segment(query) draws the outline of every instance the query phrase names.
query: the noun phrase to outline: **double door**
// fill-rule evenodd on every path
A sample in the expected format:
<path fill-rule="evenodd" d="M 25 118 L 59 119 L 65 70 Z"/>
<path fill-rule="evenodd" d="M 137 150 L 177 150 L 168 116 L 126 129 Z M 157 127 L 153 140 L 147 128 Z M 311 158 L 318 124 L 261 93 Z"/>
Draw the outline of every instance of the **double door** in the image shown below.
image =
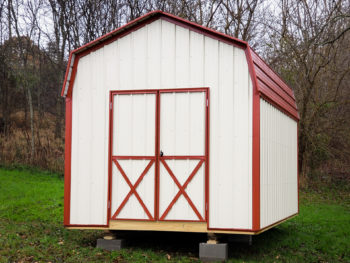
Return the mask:
<path fill-rule="evenodd" d="M 208 88 L 195 88 L 193 89 L 156 90 L 112 91 L 110 98 L 110 126 L 109 189 L 109 215 L 111 220 L 190 221 L 206 221 L 208 174 L 208 109 L 209 105 Z"/>

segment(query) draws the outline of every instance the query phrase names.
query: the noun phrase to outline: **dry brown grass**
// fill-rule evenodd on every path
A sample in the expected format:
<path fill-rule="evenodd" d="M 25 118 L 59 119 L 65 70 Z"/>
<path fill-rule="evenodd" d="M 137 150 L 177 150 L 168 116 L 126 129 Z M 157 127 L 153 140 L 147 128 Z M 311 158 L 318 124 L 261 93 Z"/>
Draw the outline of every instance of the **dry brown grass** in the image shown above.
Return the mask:
<path fill-rule="evenodd" d="M 27 119 L 25 122 L 25 112 L 17 112 L 11 115 L 11 125 L 9 135 L 0 134 L 0 163 L 6 165 L 26 165 L 35 166 L 47 170 L 63 173 L 64 161 L 64 150 L 63 125 L 62 130 L 61 138 L 55 138 L 54 132 L 55 124 L 55 116 L 49 113 L 42 113 L 40 117 L 36 111 L 35 116 L 35 132 L 34 136 L 35 142 L 35 153 L 33 158 L 31 158 L 31 147 L 30 149 L 31 135 L 30 126 Z"/>

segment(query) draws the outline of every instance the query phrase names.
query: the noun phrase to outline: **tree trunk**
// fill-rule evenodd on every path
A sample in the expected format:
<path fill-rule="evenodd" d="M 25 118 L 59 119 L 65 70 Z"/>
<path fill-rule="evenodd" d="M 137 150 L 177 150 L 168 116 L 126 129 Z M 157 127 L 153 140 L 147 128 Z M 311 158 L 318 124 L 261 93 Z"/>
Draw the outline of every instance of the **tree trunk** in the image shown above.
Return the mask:
<path fill-rule="evenodd" d="M 8 135 L 9 129 L 10 115 L 9 103 L 9 84 L 7 80 L 6 81 L 6 76 L 3 76 L 2 82 L 0 86 L 0 90 L 2 98 L 1 99 L 2 109 L 3 127 L 0 127 L 0 132 L 2 132 L 6 135 Z"/>
<path fill-rule="evenodd" d="M 35 162 L 34 161 L 35 149 L 35 144 L 34 127 L 34 113 L 33 109 L 32 96 L 31 91 L 29 87 L 27 87 L 28 99 L 29 108 L 30 114 L 30 119 L 31 137 L 31 163 Z"/>
<path fill-rule="evenodd" d="M 65 74 L 64 59 L 62 55 L 59 61 L 59 66 L 58 70 L 60 71 L 60 77 L 58 82 L 57 83 L 57 91 L 58 95 L 56 99 L 56 113 L 55 132 L 55 138 L 61 138 L 62 132 L 62 121 L 64 114 L 64 109 L 61 97 L 61 88 L 63 84 L 62 81 L 64 78 Z"/>
<path fill-rule="evenodd" d="M 56 100 L 56 110 L 55 131 L 55 138 L 61 138 L 61 132 L 62 128 L 61 121 L 62 117 L 61 111 L 62 113 L 61 106 L 61 101 L 59 96 Z"/>

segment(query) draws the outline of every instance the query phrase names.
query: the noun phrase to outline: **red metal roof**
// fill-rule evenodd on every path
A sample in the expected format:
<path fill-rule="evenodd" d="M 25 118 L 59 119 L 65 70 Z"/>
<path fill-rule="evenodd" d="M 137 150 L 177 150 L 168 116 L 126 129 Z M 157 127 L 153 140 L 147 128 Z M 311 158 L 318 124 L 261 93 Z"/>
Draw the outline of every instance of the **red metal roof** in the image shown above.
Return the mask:
<path fill-rule="evenodd" d="M 281 78 L 278 74 L 273 71 L 249 46 L 247 42 L 238 39 L 216 31 L 162 11 L 154 11 L 144 15 L 109 33 L 100 37 L 95 40 L 84 45 L 74 50 L 70 54 L 61 95 L 64 97 L 71 95 L 77 63 L 79 58 L 104 46 L 158 19 L 163 19 L 191 30 L 243 49 L 248 51 L 249 55 L 247 55 L 248 64 L 251 68 L 250 70 L 253 83 L 262 96 L 275 104 L 294 119 L 299 119 L 295 98 L 292 90 Z"/>
<path fill-rule="evenodd" d="M 266 98 L 281 107 L 286 111 L 291 114 L 294 118 L 299 119 L 297 107 L 293 91 L 281 78 L 278 74 L 271 69 L 255 51 L 252 51 L 251 54 L 253 64 L 257 80 L 257 87 L 259 92 Z"/>

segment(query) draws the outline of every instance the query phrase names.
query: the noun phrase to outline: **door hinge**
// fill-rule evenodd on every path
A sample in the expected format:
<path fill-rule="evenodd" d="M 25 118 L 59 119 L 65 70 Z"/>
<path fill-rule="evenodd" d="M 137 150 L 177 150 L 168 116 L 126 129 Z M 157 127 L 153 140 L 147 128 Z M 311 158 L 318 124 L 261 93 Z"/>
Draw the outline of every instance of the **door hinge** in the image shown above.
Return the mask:
<path fill-rule="evenodd" d="M 208 209 L 208 204 L 206 203 L 205 208 L 206 212 Z"/>
<path fill-rule="evenodd" d="M 109 104 L 110 109 L 112 109 L 112 102 L 110 102 L 110 106 Z"/>
<path fill-rule="evenodd" d="M 206 103 L 207 108 L 208 107 L 209 101 L 207 98 Z"/>
<path fill-rule="evenodd" d="M 110 201 L 108 201 L 108 210 L 110 207 Z"/>

